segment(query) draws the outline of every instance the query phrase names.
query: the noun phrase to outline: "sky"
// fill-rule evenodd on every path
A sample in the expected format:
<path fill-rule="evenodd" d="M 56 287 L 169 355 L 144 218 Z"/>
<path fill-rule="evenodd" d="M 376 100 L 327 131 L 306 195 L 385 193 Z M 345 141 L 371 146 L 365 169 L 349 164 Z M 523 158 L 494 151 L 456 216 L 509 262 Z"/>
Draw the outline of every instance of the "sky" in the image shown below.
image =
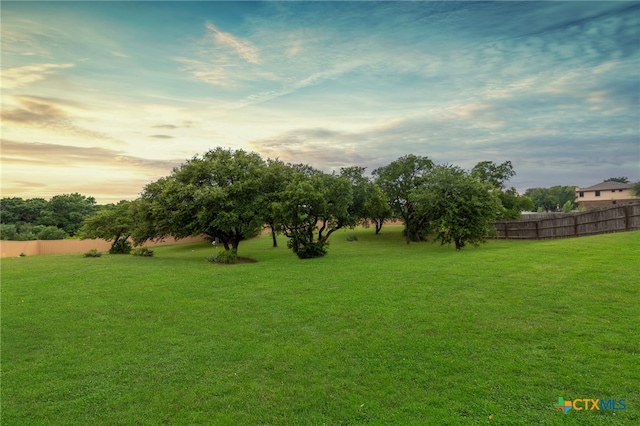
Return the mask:
<path fill-rule="evenodd" d="M 349 166 L 365 166 L 368 173 L 409 153 L 469 169 L 481 161 L 512 162 L 516 175 L 509 184 L 519 190 L 558 185 L 591 186 L 611 177 L 626 176 L 632 181 L 640 181 L 640 2 L 130 2 L 3 2 L 1 6 L 1 191 L 2 197 L 43 198 L 75 192 L 94 197 L 99 204 L 135 199 L 149 183 L 167 175 L 186 160 L 216 147 L 245 150 L 292 163 L 305 163 L 328 172 Z"/>

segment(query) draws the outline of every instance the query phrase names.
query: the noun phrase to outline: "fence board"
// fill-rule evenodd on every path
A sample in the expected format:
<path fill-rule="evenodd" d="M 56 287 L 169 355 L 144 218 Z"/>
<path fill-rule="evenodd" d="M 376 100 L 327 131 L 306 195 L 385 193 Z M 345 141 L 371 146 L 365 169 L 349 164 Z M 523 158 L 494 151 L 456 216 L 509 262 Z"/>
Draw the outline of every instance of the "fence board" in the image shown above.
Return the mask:
<path fill-rule="evenodd" d="M 528 217 L 513 221 L 500 221 L 495 223 L 497 238 L 506 239 L 547 239 L 573 237 L 625 231 L 640 230 L 640 204 L 630 204 L 626 205 L 610 207 L 586 212 L 544 217 L 533 219 Z"/>

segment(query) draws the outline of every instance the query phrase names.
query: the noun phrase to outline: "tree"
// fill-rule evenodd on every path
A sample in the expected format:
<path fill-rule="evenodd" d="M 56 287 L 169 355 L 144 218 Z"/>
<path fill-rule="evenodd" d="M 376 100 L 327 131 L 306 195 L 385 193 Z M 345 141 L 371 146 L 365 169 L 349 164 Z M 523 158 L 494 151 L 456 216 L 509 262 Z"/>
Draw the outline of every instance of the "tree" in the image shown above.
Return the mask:
<path fill-rule="evenodd" d="M 640 197 L 640 182 L 635 182 L 637 183 L 633 184 L 632 191 L 635 197 Z"/>
<path fill-rule="evenodd" d="M 510 161 L 506 161 L 499 165 L 491 161 L 484 161 L 477 164 L 471 171 L 471 175 L 484 183 L 491 184 L 498 192 L 503 208 L 498 215 L 498 220 L 507 220 L 520 219 L 522 211 L 533 209 L 533 203 L 529 197 L 519 195 L 514 187 L 507 188 L 507 182 L 516 174 Z"/>
<path fill-rule="evenodd" d="M 426 183 L 412 191 L 411 198 L 415 204 L 417 212 L 426 219 L 429 224 L 429 230 L 444 244 L 454 243 L 457 251 L 461 249 L 468 243 L 476 245 L 485 241 L 487 236 L 495 232 L 494 223 L 501 208 L 500 200 L 496 189 L 491 184 L 482 182 L 476 177 L 455 166 L 447 165 L 438 165 L 429 173 Z"/>
<path fill-rule="evenodd" d="M 69 235 L 75 235 L 81 226 L 84 219 L 96 212 L 96 200 L 92 197 L 87 197 L 77 193 L 69 194 L 57 195 L 51 198 L 37 223 L 48 226 L 55 226 L 62 229 Z"/>
<path fill-rule="evenodd" d="M 471 172 L 472 175 L 482 182 L 489 183 L 499 190 L 503 191 L 506 187 L 506 182 L 510 180 L 516 174 L 510 161 L 506 161 L 499 165 L 491 161 L 482 161 L 475 165 Z"/>
<path fill-rule="evenodd" d="M 54 226 L 48 226 L 38 225 L 43 228 L 36 233 L 38 240 L 61 240 L 68 236 L 65 231 L 61 229 Z"/>
<path fill-rule="evenodd" d="M 534 209 L 533 201 L 528 196 L 520 195 L 517 192 L 514 187 L 503 191 L 498 191 L 498 195 L 501 201 L 502 207 L 497 219 L 500 220 L 516 220 L 520 218 L 522 211 L 530 211 Z"/>
<path fill-rule="evenodd" d="M 287 185 L 282 202 L 278 204 L 278 222 L 284 235 L 289 238 L 288 247 L 292 249 L 299 258 L 307 258 L 320 257 L 326 255 L 326 245 L 331 234 L 340 228 L 356 226 L 358 218 L 352 211 L 353 201 L 352 186 L 346 178 L 319 172 L 309 174 L 297 171 L 292 181 Z"/>
<path fill-rule="evenodd" d="M 82 238 L 89 239 L 103 239 L 107 241 L 113 241 L 110 249 L 110 253 L 122 253 L 127 254 L 130 250 L 130 245 L 127 241 L 134 231 L 133 206 L 136 201 L 132 202 L 123 200 L 116 205 L 112 204 L 107 206 L 94 215 L 85 219 L 83 224 L 78 233 Z"/>
<path fill-rule="evenodd" d="M 570 213 L 573 209 L 573 204 L 572 202 L 568 200 L 562 207 L 562 212 L 565 213 Z"/>
<path fill-rule="evenodd" d="M 367 213 L 367 219 L 374 223 L 376 235 L 379 234 L 385 221 L 392 217 L 391 209 L 384 194 L 378 185 L 372 182 L 367 186 L 367 195 L 365 205 L 365 210 Z"/>
<path fill-rule="evenodd" d="M 261 184 L 264 168 L 264 162 L 259 155 L 241 150 L 234 151 L 220 148 L 206 152 L 202 157 L 195 156 L 174 170 L 172 174 L 146 186 L 141 197 L 146 232 L 136 236 L 136 240 L 159 238 L 169 235 L 179 238 L 202 234 L 206 235 L 212 240 L 219 240 L 227 250 L 237 250 L 241 241 L 258 235 L 264 223 L 264 197 Z"/>
<path fill-rule="evenodd" d="M 546 211 L 557 211 L 568 201 L 575 202 L 575 186 L 554 186 L 549 188 L 530 188 L 525 191 L 525 195 L 531 198 L 536 209 Z"/>
<path fill-rule="evenodd" d="M 620 177 L 612 177 L 605 180 L 604 182 L 616 182 L 626 184 L 630 183 L 628 177 L 624 176 Z"/>
<path fill-rule="evenodd" d="M 38 223 L 41 213 L 46 209 L 48 202 L 41 198 L 36 198 L 24 200 L 18 197 L 13 197 L 9 198 L 2 198 L 0 205 L 1 214 L 0 215 L 0 223 L 11 224 L 29 223 L 34 224 Z"/>
<path fill-rule="evenodd" d="M 352 214 L 356 216 L 361 224 L 368 226 L 372 221 L 375 225 L 375 234 L 379 233 L 384 223 L 391 215 L 391 210 L 384 195 L 378 186 L 364 175 L 365 167 L 352 166 L 354 167 L 341 168 L 340 176 L 348 179 L 352 186 L 353 194 L 353 204 L 351 210 Z"/>
<path fill-rule="evenodd" d="M 277 222 L 278 205 L 284 201 L 284 191 L 293 178 L 294 167 L 279 160 L 267 159 L 262 180 L 262 190 L 264 197 L 264 217 L 265 223 L 270 227 L 273 248 L 277 247 L 277 240 L 276 235 L 279 225 Z"/>
<path fill-rule="evenodd" d="M 412 241 L 422 241 L 426 238 L 425 231 L 427 224 L 421 217 L 415 214 L 415 209 L 410 196 L 411 192 L 423 184 L 427 173 L 432 170 L 434 163 L 428 158 L 410 154 L 399 158 L 388 165 L 375 169 L 372 174 L 376 177 L 376 182 L 386 196 L 389 205 L 394 215 L 402 220 L 405 226 L 405 233 L 407 245 Z"/>

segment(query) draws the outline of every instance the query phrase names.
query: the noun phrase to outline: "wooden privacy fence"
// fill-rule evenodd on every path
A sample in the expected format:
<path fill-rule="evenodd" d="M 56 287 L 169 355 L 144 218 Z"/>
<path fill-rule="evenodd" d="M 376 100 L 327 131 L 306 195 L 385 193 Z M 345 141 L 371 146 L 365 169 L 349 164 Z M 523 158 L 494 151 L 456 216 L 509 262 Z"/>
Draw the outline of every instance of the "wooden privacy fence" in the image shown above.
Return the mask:
<path fill-rule="evenodd" d="M 21 241 L 1 241 L 0 244 L 1 257 L 16 257 L 22 254 L 29 256 L 51 254 L 82 253 L 94 248 L 102 252 L 109 250 L 112 243 L 104 240 L 97 239 L 95 240 L 43 240 Z M 159 241 L 148 241 L 141 246 L 144 247 L 154 247 L 166 245 L 191 243 L 204 241 L 204 237 L 190 237 L 178 240 L 169 237 Z"/>
<path fill-rule="evenodd" d="M 640 204 L 630 204 L 585 212 L 546 218 L 531 219 L 527 218 L 515 221 L 499 221 L 495 223 L 497 238 L 508 239 L 548 239 L 583 236 L 607 233 L 640 230 Z"/>

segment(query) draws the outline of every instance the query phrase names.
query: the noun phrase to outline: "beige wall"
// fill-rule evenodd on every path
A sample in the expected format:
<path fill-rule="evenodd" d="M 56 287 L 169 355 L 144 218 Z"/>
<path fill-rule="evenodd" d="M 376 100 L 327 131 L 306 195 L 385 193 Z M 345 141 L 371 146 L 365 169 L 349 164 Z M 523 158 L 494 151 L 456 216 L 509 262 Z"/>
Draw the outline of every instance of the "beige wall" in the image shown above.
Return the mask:
<path fill-rule="evenodd" d="M 604 190 L 600 191 L 600 196 L 596 196 L 594 191 L 583 191 L 584 195 L 583 197 L 579 197 L 579 190 L 576 190 L 576 202 L 597 201 L 602 201 L 625 200 L 636 199 L 633 194 L 631 189 L 623 189 L 622 192 L 616 189 L 614 193 L 612 190 Z"/>
<path fill-rule="evenodd" d="M 28 256 L 52 254 L 83 253 L 94 248 L 102 252 L 108 251 L 112 244 L 104 240 L 35 240 L 33 241 L 0 241 L 0 245 L 1 257 L 16 257 L 23 253 Z M 190 237 L 179 240 L 172 238 L 167 238 L 163 241 L 155 242 L 148 242 L 142 245 L 145 247 L 152 247 L 175 244 L 183 244 L 204 241 L 204 237 Z"/>

